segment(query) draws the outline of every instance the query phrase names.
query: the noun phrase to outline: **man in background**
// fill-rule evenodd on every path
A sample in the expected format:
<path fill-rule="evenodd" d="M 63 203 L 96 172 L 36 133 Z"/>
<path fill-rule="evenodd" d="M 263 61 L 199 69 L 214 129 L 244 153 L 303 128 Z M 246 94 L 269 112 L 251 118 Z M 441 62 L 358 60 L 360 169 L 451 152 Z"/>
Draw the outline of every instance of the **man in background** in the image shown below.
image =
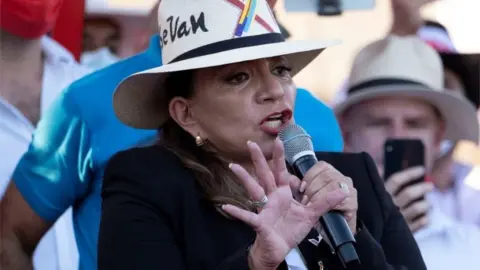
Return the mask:
<path fill-rule="evenodd" d="M 122 37 L 122 30 L 119 24 L 111 18 L 105 17 L 89 17 L 84 20 L 83 39 L 83 51 L 80 60 L 82 64 L 96 70 L 107 66 L 116 62 L 120 59 L 118 55 Z"/>
<path fill-rule="evenodd" d="M 424 5 L 435 1 L 429 0 L 416 1 L 412 0 L 392 0 L 392 8 L 393 22 L 391 27 L 390 34 L 399 35 L 417 35 L 431 46 L 440 54 L 444 69 L 444 85 L 447 90 L 465 97 L 477 107 L 480 115 L 480 54 L 462 54 L 457 51 L 445 26 L 437 22 L 422 19 L 420 8 Z M 453 216 L 456 220 L 480 225 L 480 208 L 472 207 L 467 203 L 477 197 L 476 204 L 480 203 L 478 192 L 480 184 L 480 179 L 471 184 L 464 182 L 473 171 L 471 164 L 462 164 L 453 160 L 453 155 L 457 142 L 446 140 L 441 143 L 441 149 L 432 171 L 432 177 L 437 193 L 437 201 L 443 204 L 447 215 Z M 346 97 L 348 89 L 346 80 L 333 98 L 333 106 L 343 101 Z M 476 150 L 480 152 L 480 148 Z"/>
<path fill-rule="evenodd" d="M 0 147 L 2 153 L 0 167 L 0 199 L 2 197 L 15 168 L 21 157 L 27 150 L 38 121 L 52 101 L 57 97 L 61 90 L 75 80 L 86 74 L 89 70 L 80 66 L 69 52 L 46 34 L 54 27 L 62 1 L 58 0 L 31 1 L 25 0 L 10 0 L 1 2 L 0 27 Z M 76 265 L 76 247 L 72 232 L 71 212 L 67 211 L 45 236 L 37 247 L 27 247 L 29 255 L 34 253 L 34 263 L 35 269 L 43 270 L 62 269 L 67 270 Z M 9 237 L 1 239 L 0 258 L 0 266 L 7 265 L 18 258 L 4 253 L 4 248 L 12 243 Z M 13 220 L 2 216 L 2 224 L 8 224 Z M 17 209 L 19 216 L 24 214 L 21 209 Z M 26 269 L 27 265 L 20 265 L 19 269 Z M 13 269 L 7 267 L 1 269 Z"/>
<path fill-rule="evenodd" d="M 412 139 L 421 141 L 425 150 L 425 166 L 408 168 L 386 177 L 385 182 L 386 188 L 406 220 L 416 239 L 426 263 L 428 269 L 470 269 L 472 265 L 480 265 L 480 259 L 477 254 L 480 250 L 480 229 L 472 224 L 464 226 L 447 208 L 434 189 L 433 168 L 440 151 L 442 141 L 447 140 L 455 141 L 466 140 L 476 143 L 479 139 L 479 126 L 475 108 L 467 99 L 444 88 L 444 75 L 442 62 L 438 53 L 420 39 L 414 36 L 401 37 L 393 35 L 368 45 L 357 55 L 354 61 L 347 86 L 347 97 L 334 107 L 341 125 L 347 151 L 369 153 L 373 158 L 381 175 L 384 175 L 385 159 L 385 142 L 389 139 Z M 430 181 L 415 182 L 424 177 Z"/>

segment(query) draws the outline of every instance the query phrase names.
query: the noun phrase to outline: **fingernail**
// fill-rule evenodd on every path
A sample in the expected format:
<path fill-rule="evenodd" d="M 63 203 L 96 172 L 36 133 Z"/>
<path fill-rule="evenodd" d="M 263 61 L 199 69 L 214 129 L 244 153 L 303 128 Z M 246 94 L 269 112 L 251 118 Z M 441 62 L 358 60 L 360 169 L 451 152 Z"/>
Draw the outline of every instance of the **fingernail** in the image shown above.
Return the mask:
<path fill-rule="evenodd" d="M 303 205 L 307 202 L 308 198 L 307 194 L 306 196 L 305 194 L 302 198 L 301 204 L 303 204 Z"/>
<path fill-rule="evenodd" d="M 247 142 L 248 147 L 249 146 L 250 146 L 252 142 L 249 140 Z"/>
<path fill-rule="evenodd" d="M 235 163 L 230 163 L 228 166 L 231 170 L 232 168 L 234 164 Z"/>
<path fill-rule="evenodd" d="M 304 180 L 301 184 L 299 191 L 302 193 L 305 191 L 306 186 L 306 182 Z"/>

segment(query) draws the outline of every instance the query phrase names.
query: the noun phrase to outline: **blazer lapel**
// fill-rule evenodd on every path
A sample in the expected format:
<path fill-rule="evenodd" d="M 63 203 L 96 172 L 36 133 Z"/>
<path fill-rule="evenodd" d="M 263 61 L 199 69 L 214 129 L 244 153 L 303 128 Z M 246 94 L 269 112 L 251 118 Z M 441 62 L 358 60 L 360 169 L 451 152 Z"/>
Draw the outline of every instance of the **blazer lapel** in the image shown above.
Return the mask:
<path fill-rule="evenodd" d="M 321 256 L 319 248 L 318 248 L 320 240 L 319 233 L 313 228 L 307 236 L 304 241 L 301 242 L 298 246 L 307 266 L 308 270 L 315 270 L 319 269 L 319 263 Z"/>

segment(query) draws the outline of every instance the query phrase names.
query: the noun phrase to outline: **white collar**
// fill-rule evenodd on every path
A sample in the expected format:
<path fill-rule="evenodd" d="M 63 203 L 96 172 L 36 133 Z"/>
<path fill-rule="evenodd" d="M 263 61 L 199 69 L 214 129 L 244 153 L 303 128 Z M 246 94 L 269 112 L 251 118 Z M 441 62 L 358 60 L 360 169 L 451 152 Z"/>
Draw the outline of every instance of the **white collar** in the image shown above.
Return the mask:
<path fill-rule="evenodd" d="M 41 40 L 42 50 L 48 60 L 46 61 L 65 62 L 76 62 L 74 57 L 69 51 L 56 41 L 50 37 L 46 35 L 44 36 L 43 36 Z"/>

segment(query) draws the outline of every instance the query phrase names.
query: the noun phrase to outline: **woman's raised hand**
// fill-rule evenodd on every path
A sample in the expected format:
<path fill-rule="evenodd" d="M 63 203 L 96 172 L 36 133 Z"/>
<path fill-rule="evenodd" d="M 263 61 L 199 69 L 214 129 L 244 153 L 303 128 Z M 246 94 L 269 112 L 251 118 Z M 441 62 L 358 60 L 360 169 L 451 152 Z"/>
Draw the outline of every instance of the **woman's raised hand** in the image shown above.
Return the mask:
<path fill-rule="evenodd" d="M 318 222 L 319 218 L 328 211 L 336 208 L 344 202 L 349 192 L 339 186 L 333 190 L 322 189 L 310 196 L 307 201 L 303 204 L 294 199 L 290 184 L 300 181 L 296 177 L 290 174 L 286 168 L 283 145 L 277 138 L 274 145 L 272 165 L 269 165 L 258 145 L 250 141 L 248 145 L 255 168 L 256 178 L 252 176 L 241 166 L 237 164 L 230 164 L 231 170 L 235 173 L 257 207 L 257 213 L 251 212 L 232 205 L 224 205 L 223 210 L 252 227 L 257 233 L 256 239 L 250 250 L 249 256 L 251 269 L 276 269 L 290 251 L 298 245 Z"/>

